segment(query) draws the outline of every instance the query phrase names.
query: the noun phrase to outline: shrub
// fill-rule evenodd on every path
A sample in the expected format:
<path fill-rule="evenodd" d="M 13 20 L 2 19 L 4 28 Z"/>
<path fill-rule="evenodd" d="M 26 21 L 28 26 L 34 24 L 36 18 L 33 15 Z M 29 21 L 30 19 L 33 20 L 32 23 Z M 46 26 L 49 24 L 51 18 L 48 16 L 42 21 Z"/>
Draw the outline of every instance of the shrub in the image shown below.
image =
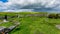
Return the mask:
<path fill-rule="evenodd" d="M 49 13 L 48 18 L 53 18 L 57 19 L 58 18 L 58 14 L 50 14 Z"/>

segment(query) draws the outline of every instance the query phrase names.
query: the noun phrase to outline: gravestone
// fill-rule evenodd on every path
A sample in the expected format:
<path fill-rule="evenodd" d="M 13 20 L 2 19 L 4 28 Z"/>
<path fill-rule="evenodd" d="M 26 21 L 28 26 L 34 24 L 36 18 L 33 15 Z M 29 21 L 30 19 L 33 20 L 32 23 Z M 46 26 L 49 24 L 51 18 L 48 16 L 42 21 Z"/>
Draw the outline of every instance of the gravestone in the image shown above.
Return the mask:
<path fill-rule="evenodd" d="M 19 26 L 19 23 L 13 23 L 16 24 L 9 27 L 8 28 L 4 27 L 1 26 L 0 29 L 0 34 L 4 34 L 2 33 L 7 34 L 13 30 L 18 26 Z"/>
<path fill-rule="evenodd" d="M 4 19 L 8 20 L 7 19 L 7 15 L 5 15 Z"/>
<path fill-rule="evenodd" d="M 4 18 L 3 22 L 8 22 L 7 19 L 7 15 L 5 15 Z"/>
<path fill-rule="evenodd" d="M 58 29 L 60 29 L 60 25 L 58 25 L 54 26 Z"/>
<path fill-rule="evenodd" d="M 3 32 L 3 29 L 7 28 L 3 26 L 0 26 L 0 34 L 3 34 L 2 30 Z"/>

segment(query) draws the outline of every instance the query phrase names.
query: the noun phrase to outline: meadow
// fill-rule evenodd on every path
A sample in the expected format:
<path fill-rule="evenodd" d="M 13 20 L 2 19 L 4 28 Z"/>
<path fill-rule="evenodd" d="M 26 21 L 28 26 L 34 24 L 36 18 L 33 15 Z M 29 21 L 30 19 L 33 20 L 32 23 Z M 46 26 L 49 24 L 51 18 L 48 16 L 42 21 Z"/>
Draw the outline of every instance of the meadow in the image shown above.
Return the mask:
<path fill-rule="evenodd" d="M 21 12 L 21 13 L 18 13 L 18 14 L 23 15 L 22 17 L 19 18 L 15 18 L 13 19 L 12 17 L 10 20 L 15 20 L 15 21 L 19 21 L 20 25 L 17 27 L 13 31 L 9 32 L 9 34 L 60 34 L 60 30 L 57 28 L 55 26 L 58 24 L 60 24 L 60 19 L 51 19 L 51 18 L 47 18 L 47 17 L 39 17 L 39 16 L 25 16 L 29 14 L 47 14 L 47 13 L 44 13 L 42 12 L 42 13 L 39 12 L 31 12 L 29 13 L 29 12 Z M 5 27 L 8 27 L 14 24 L 10 22 L 7 23 L 0 24 L 0 26 L 5 26 Z M 10 17 L 11 15 L 17 14 L 17 13 L 12 13 L 12 14 L 9 13 L 4 13 L 5 14 L 9 15 Z M 2 14 L 3 14 L 3 13 Z"/>

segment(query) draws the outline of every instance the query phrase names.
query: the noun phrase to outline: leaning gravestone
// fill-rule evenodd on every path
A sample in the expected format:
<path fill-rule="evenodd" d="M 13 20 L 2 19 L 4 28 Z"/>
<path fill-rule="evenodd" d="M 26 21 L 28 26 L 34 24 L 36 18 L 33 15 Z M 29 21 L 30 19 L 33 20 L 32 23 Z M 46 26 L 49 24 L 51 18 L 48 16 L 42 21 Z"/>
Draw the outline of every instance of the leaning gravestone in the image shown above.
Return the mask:
<path fill-rule="evenodd" d="M 0 34 L 2 33 L 3 29 L 7 28 L 3 26 L 0 26 Z"/>
<path fill-rule="evenodd" d="M 0 26 L 0 33 L 2 29 L 7 28 L 3 26 Z"/>
<path fill-rule="evenodd" d="M 60 25 L 56 25 L 56 28 L 60 29 Z"/>
<path fill-rule="evenodd" d="M 16 25 L 13 25 L 7 28 L 2 26 L 0 28 L 0 34 L 7 34 L 13 30 L 18 26 L 19 26 L 19 23 L 13 23 Z"/>

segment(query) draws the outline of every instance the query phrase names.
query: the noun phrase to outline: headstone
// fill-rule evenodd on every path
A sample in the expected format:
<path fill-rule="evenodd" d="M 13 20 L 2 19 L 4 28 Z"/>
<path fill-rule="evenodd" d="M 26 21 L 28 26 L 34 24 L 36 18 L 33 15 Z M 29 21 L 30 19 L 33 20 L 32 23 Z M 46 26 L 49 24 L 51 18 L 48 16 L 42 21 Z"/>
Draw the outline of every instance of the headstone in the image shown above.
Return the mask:
<path fill-rule="evenodd" d="M 56 28 L 60 29 L 60 25 L 56 25 Z"/>
<path fill-rule="evenodd" d="M 0 26 L 0 34 L 4 28 L 7 28 L 3 26 Z"/>
<path fill-rule="evenodd" d="M 6 16 L 5 14 L 4 19 L 7 20 L 7 15 Z"/>
<path fill-rule="evenodd" d="M 7 15 L 5 15 L 4 18 L 3 22 L 8 22 L 7 19 Z"/>
<path fill-rule="evenodd" d="M 11 30 L 15 28 L 17 26 L 10 26 L 9 29 Z"/>

